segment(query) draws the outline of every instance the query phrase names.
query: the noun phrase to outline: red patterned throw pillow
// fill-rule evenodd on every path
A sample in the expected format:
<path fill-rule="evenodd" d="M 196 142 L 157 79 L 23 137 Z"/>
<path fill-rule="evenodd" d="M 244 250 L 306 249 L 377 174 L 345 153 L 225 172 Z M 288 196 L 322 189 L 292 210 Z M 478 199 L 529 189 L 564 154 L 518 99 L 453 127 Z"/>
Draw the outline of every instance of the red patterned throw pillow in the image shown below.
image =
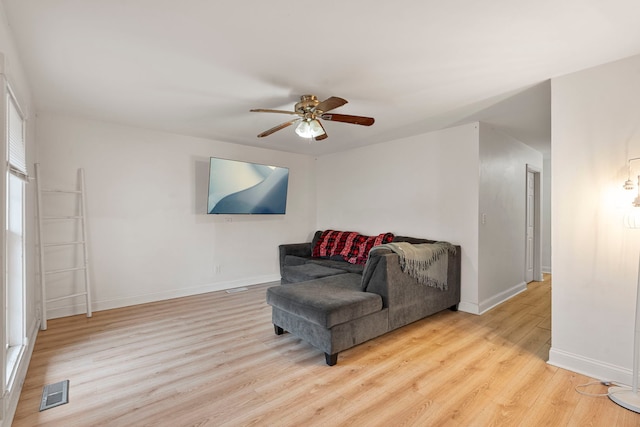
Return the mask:
<path fill-rule="evenodd" d="M 331 230 L 325 230 L 317 241 L 313 249 L 312 257 L 329 258 L 336 256 L 340 256 L 346 261 L 353 264 L 365 264 L 368 257 L 369 252 L 373 246 L 391 242 L 395 236 L 391 233 L 380 234 L 377 236 L 365 236 L 355 232 L 346 232 Z"/>
<path fill-rule="evenodd" d="M 341 255 L 348 242 L 350 246 L 352 241 L 359 233 L 345 231 L 325 230 L 320 237 L 314 246 L 312 256 L 314 257 L 329 258 L 336 255 Z"/>
<path fill-rule="evenodd" d="M 384 233 L 377 236 L 358 236 L 357 240 L 358 244 L 354 246 L 353 250 L 349 257 L 345 257 L 345 260 L 353 264 L 365 264 L 368 258 L 369 252 L 372 247 L 382 244 L 392 242 L 394 237 L 393 233 Z"/>

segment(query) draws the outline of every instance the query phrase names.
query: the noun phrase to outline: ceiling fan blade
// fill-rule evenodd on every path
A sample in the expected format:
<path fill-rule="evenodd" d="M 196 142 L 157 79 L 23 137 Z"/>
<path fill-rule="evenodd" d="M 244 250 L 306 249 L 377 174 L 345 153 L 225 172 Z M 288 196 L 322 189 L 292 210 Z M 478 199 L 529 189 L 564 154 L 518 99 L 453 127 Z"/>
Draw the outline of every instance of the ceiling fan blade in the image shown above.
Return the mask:
<path fill-rule="evenodd" d="M 342 98 L 333 96 L 321 102 L 316 105 L 315 110 L 318 111 L 326 112 L 339 107 L 346 104 L 348 101 Z"/>
<path fill-rule="evenodd" d="M 259 138 L 265 137 L 270 135 L 273 133 L 283 129 L 294 124 L 295 123 L 301 119 L 295 119 L 288 122 L 283 123 L 270 129 L 259 134 L 256 136 Z"/>
<path fill-rule="evenodd" d="M 317 136 L 314 139 L 317 141 L 323 140 L 327 138 L 328 136 L 324 127 L 320 121 L 318 120 L 316 120 L 322 129 L 324 133 Z"/>
<path fill-rule="evenodd" d="M 366 126 L 370 126 L 375 122 L 374 118 L 368 117 L 348 115 L 338 114 L 323 114 L 319 117 L 324 120 L 333 121 L 347 123 L 356 124 Z"/>
<path fill-rule="evenodd" d="M 293 111 L 282 110 L 268 109 L 251 109 L 250 112 L 259 112 L 278 113 L 294 115 L 301 115 L 300 113 Z"/>

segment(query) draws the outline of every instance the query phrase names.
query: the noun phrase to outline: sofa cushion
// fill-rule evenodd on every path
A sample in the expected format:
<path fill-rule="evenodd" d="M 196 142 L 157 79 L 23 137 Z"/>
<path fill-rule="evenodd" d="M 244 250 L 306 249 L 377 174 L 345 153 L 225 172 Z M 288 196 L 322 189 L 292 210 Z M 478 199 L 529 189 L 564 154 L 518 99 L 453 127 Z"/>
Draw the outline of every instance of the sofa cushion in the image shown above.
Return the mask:
<path fill-rule="evenodd" d="M 285 266 L 289 266 L 302 265 L 307 263 L 311 258 L 298 256 L 294 255 L 285 255 L 284 260 L 284 264 Z"/>
<path fill-rule="evenodd" d="M 327 328 L 359 318 L 378 311 L 382 310 L 382 299 L 380 295 L 360 290 L 361 275 L 356 274 L 344 274 L 335 276 L 318 279 L 303 283 L 272 287 L 267 290 L 267 303 L 282 310 L 296 315 L 321 326 Z"/>
<path fill-rule="evenodd" d="M 334 268 L 343 270 L 347 272 L 352 273 L 362 274 L 364 269 L 364 265 L 356 264 L 351 264 L 342 259 L 341 260 L 325 259 L 312 258 L 306 261 L 309 263 L 318 264 L 327 267 Z"/>
<path fill-rule="evenodd" d="M 285 281 L 294 283 L 306 281 L 324 277 L 348 273 L 344 270 L 312 263 L 305 263 L 307 264 L 291 265 L 286 265 L 283 269 L 284 277 Z"/>

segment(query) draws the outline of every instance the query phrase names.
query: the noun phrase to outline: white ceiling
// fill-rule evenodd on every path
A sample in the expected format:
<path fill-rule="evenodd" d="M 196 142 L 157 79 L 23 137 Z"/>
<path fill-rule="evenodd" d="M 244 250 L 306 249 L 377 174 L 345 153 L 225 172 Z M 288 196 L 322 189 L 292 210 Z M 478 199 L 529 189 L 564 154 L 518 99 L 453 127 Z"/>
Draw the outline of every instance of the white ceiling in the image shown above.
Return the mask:
<path fill-rule="evenodd" d="M 317 155 L 412 135 L 470 121 L 483 120 L 548 153 L 550 136 L 550 78 L 640 53 L 640 2 L 636 0 L 404 0 L 388 1 L 354 0 L 326 0 L 316 3 L 287 0 L 254 1 L 229 0 L 2 0 L 34 93 L 37 109 L 243 144 Z M 308 143 L 288 128 L 263 139 L 255 138 L 258 133 L 288 120 L 291 116 L 248 112 L 252 108 L 292 109 L 301 94 L 315 94 L 321 99 L 336 95 L 351 101 L 334 112 L 376 117 L 373 127 L 324 122 L 329 138 L 323 141 Z"/>

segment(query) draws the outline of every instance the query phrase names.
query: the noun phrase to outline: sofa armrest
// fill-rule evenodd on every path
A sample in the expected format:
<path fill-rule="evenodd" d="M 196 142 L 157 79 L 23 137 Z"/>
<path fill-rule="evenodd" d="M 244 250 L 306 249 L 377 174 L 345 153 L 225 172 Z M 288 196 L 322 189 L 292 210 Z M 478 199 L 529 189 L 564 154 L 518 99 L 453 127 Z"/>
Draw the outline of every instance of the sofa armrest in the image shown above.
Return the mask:
<path fill-rule="evenodd" d="M 461 289 L 460 275 L 461 261 L 461 247 L 456 245 L 456 254 L 448 253 L 447 291 L 417 283 L 416 279 L 403 272 L 400 266 L 399 256 L 391 251 L 385 250 L 379 250 L 370 256 L 363 275 L 363 290 L 380 294 L 383 299 L 383 306 L 389 309 L 389 325 L 391 330 L 421 318 L 447 308 L 457 307 L 460 301 Z"/>
<path fill-rule="evenodd" d="M 300 243 L 286 244 L 279 245 L 279 257 L 281 278 L 283 275 L 283 269 L 285 265 L 285 256 L 290 255 L 301 257 L 310 258 L 312 254 L 312 249 L 311 242 L 304 243 Z"/>

